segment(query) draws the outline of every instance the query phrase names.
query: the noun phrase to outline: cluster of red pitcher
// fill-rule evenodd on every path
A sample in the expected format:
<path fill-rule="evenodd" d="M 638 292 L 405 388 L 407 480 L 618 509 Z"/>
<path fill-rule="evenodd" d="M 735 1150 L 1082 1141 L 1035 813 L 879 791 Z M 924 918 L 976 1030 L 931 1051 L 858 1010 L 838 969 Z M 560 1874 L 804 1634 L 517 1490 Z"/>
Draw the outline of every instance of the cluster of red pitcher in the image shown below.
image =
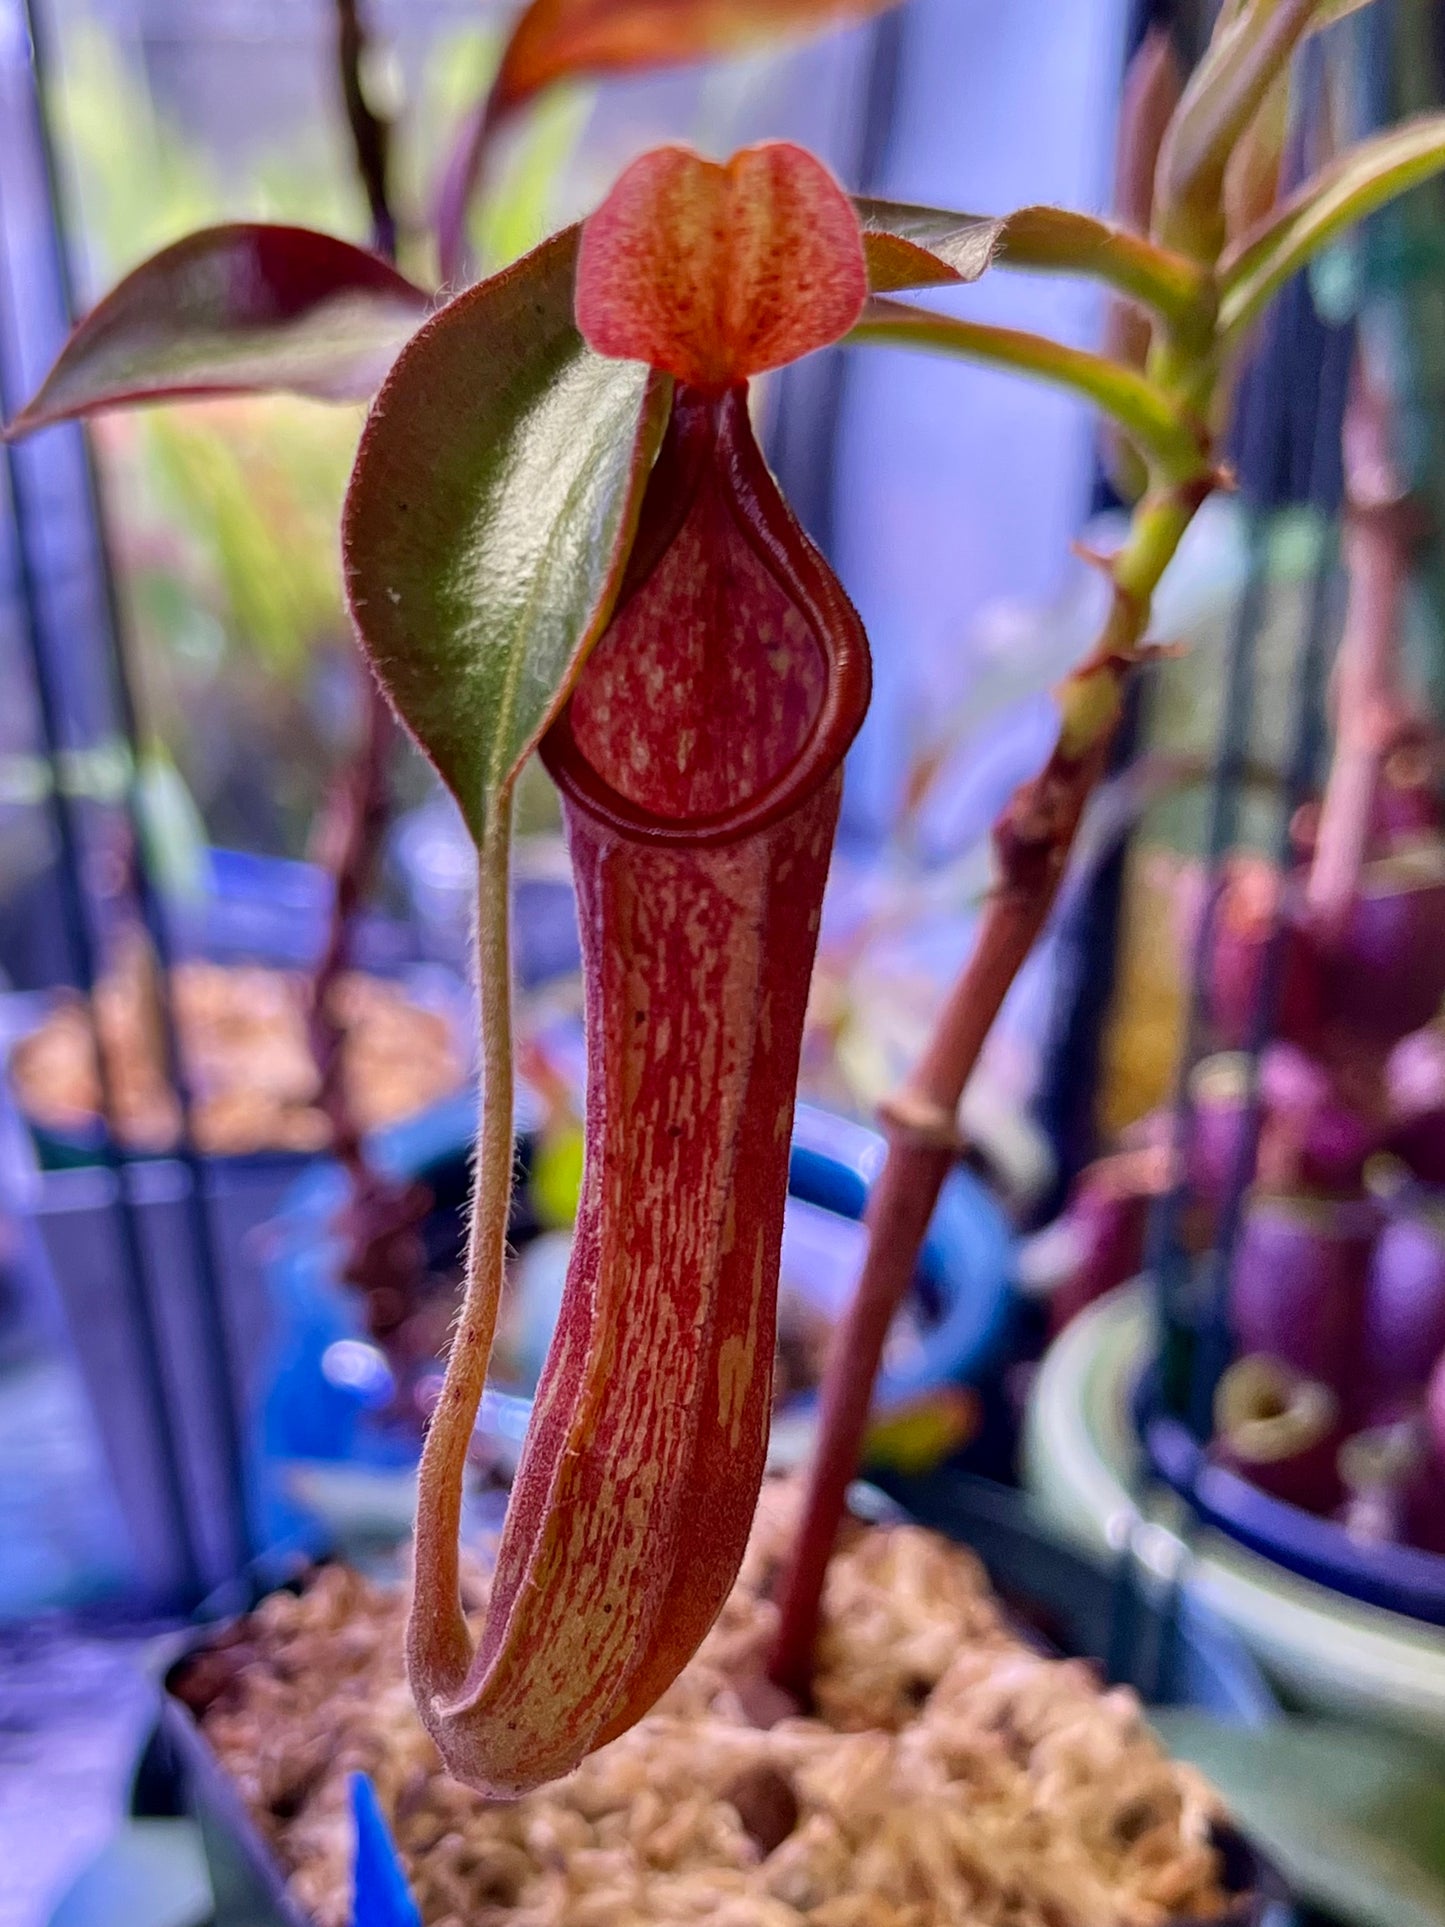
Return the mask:
<path fill-rule="evenodd" d="M 1246 854 L 1230 858 L 1212 905 L 1203 952 L 1204 1000 L 1215 1051 L 1192 1076 L 1184 1237 L 1201 1252 L 1214 1240 L 1225 1200 L 1246 1184 L 1229 1282 L 1229 1319 L 1237 1357 L 1217 1390 L 1212 1455 L 1278 1498 L 1342 1520 L 1359 1537 L 1445 1550 L 1445 844 L 1445 815 L 1420 759 L 1396 758 L 1377 794 L 1367 857 L 1348 913 L 1327 931 L 1311 911 L 1306 890 L 1314 812 L 1300 811 L 1288 870 Z M 1161 1117 L 1138 1126 L 1135 1147 L 1086 1171 L 1068 1206 L 1076 1262 L 1055 1303 L 1060 1322 L 1141 1264 L 1149 1201 L 1177 1172 L 1173 1121 Z M 1271 976 L 1275 1005 L 1270 1041 L 1259 1058 L 1257 1137 L 1250 1118 L 1251 1060 L 1246 1051 Z M 1191 965 L 1197 952 L 1198 919 L 1182 948 Z"/>

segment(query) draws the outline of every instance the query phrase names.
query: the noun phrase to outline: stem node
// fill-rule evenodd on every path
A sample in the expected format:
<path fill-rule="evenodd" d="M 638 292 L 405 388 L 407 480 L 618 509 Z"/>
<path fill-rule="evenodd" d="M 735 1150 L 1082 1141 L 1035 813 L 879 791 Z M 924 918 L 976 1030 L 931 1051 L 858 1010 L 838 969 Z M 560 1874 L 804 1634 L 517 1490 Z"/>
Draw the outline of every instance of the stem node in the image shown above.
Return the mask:
<path fill-rule="evenodd" d="M 905 1088 L 882 1099 L 878 1107 L 878 1117 L 892 1139 L 938 1150 L 946 1150 L 956 1157 L 964 1154 L 967 1144 L 957 1124 L 956 1110 L 923 1098 Z"/>

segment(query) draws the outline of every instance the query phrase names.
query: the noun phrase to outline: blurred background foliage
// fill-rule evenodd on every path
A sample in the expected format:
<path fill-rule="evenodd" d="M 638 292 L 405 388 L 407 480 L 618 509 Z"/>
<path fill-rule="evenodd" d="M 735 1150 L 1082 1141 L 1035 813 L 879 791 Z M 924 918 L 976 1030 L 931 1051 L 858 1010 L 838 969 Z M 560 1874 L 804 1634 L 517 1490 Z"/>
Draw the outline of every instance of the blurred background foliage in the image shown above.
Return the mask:
<path fill-rule="evenodd" d="M 357 666 L 343 604 L 335 528 L 363 411 L 282 399 L 246 399 L 142 410 L 96 423 L 122 595 L 135 638 L 151 752 L 179 773 L 213 842 L 277 854 L 306 855 L 331 774 L 358 727 Z M 53 108 L 70 203 L 81 298 L 87 306 L 139 260 L 196 227 L 234 218 L 290 221 L 365 240 L 368 224 L 329 87 L 324 34 L 300 62 L 284 39 L 237 54 L 305 74 L 321 109 L 251 125 L 227 102 L 212 122 L 158 62 L 154 42 L 133 41 L 87 8 L 66 6 Z M 636 149 L 681 131 L 724 152 L 787 99 L 789 60 L 766 56 L 668 78 L 636 101 L 624 85 L 598 114 L 596 89 L 559 87 L 521 121 L 473 218 L 472 246 L 484 271 L 517 257 L 593 202 Z M 367 80 L 371 98 L 397 124 L 393 148 L 403 267 L 425 283 L 437 279 L 428 215 L 446 139 L 485 84 L 501 47 L 498 26 L 487 23 L 377 43 Z M 547 784 L 531 783 L 523 814 L 535 822 L 552 819 Z M 415 761 L 400 777 L 403 802 L 426 788 Z"/>
<path fill-rule="evenodd" d="M 149 726 L 171 753 L 215 840 L 300 855 L 325 782 L 351 723 L 348 631 L 342 603 L 335 520 L 357 435 L 359 413 L 279 399 L 179 406 L 109 418 L 97 429 L 122 587 L 136 642 Z M 88 299 L 145 255 L 198 226 L 236 215 L 353 227 L 350 188 L 332 156 L 333 129 L 299 130 L 244 169 L 233 156 L 225 164 L 174 124 L 103 26 L 88 19 L 68 33 L 56 107 L 60 144 L 70 163 L 83 243 L 82 279 Z"/>
<path fill-rule="evenodd" d="M 214 842 L 281 854 L 306 854 L 328 780 L 357 728 L 357 665 L 342 600 L 337 518 L 363 412 L 283 398 L 246 399 L 143 410 L 96 424 L 119 576 L 143 679 L 144 713 L 158 753 L 180 773 Z M 152 81 L 104 24 L 82 14 L 66 27 L 54 112 L 76 214 L 82 296 L 88 303 L 146 255 L 199 226 L 234 217 L 290 221 L 364 239 L 365 219 L 337 119 L 313 115 L 249 142 L 215 141 L 181 127 Z M 434 278 L 430 239 L 420 218 L 440 157 L 436 140 L 483 84 L 496 57 L 497 33 L 472 29 L 436 39 L 412 80 L 390 54 L 370 78 L 379 102 L 400 120 L 395 148 L 400 203 L 410 214 L 403 256 L 413 274 Z M 571 160 L 590 113 L 590 96 L 580 88 L 544 105 L 509 152 L 505 174 L 477 220 L 478 252 L 491 264 L 516 256 L 552 228 L 556 182 Z M 402 791 L 419 794 L 425 779 L 413 768 Z"/>

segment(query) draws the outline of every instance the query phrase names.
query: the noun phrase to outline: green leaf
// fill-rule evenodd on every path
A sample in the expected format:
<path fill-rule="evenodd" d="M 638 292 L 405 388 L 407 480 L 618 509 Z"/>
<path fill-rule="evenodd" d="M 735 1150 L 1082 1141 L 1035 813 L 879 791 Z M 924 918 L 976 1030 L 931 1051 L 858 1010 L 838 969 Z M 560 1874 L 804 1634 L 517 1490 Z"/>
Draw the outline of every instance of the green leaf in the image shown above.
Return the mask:
<path fill-rule="evenodd" d="M 1090 402 L 1117 423 L 1170 480 L 1198 476 L 1204 468 L 1204 445 L 1199 429 L 1178 411 L 1171 399 L 1144 375 L 1129 367 L 1033 333 L 967 321 L 877 297 L 869 301 L 860 322 L 846 339 L 850 342 L 920 347 L 1010 369 L 1067 389 Z"/>
<path fill-rule="evenodd" d="M 1314 30 L 1322 30 L 1374 3 L 1374 0 L 1321 0 L 1316 12 Z"/>
<path fill-rule="evenodd" d="M 432 303 L 430 297 L 377 256 L 329 235 L 294 227 L 240 222 L 202 230 L 163 250 L 135 268 L 78 324 L 40 390 L 7 431 L 12 438 L 53 422 L 131 404 L 183 397 L 280 390 L 326 400 L 363 400 L 373 394 L 404 341 L 414 332 Z"/>
<path fill-rule="evenodd" d="M 1255 318 L 1275 292 L 1337 235 L 1401 194 L 1445 169 L 1445 113 L 1413 118 L 1349 149 L 1299 188 L 1281 207 L 1220 259 L 1223 290 L 1219 323 L 1225 335 L 1236 335 Z"/>
<path fill-rule="evenodd" d="M 1241 1827 L 1278 1865 L 1301 1898 L 1361 1927 L 1445 1927 L 1445 1761 L 1401 1738 L 1342 1723 L 1290 1721 L 1260 1729 L 1241 1729 L 1180 1708 L 1151 1711 L 1150 1718 L 1170 1754 L 1198 1766 L 1217 1787 Z"/>
<path fill-rule="evenodd" d="M 1373 0 L 1315 0 L 1314 16 L 1310 29 L 1311 33 L 1328 28 L 1344 18 L 1373 4 Z M 1258 13 L 1267 14 L 1279 4 L 1279 0 L 1226 0 L 1218 16 L 1213 36 L 1216 42 L 1237 24 L 1241 16 L 1253 5 Z"/>
<path fill-rule="evenodd" d="M 492 193 L 472 207 L 472 234 L 483 264 L 492 272 L 530 252 L 557 228 L 554 211 L 560 200 L 560 189 L 579 167 L 578 151 L 594 112 L 596 90 L 577 85 L 541 97 L 511 140 L 497 170 Z"/>
<path fill-rule="evenodd" d="M 1314 25 L 1323 0 L 1260 0 L 1214 39 L 1187 86 L 1162 146 L 1156 178 L 1156 222 L 1158 239 L 1199 258 L 1212 259 L 1224 239 L 1223 185 L 1232 153 L 1299 44 Z"/>
<path fill-rule="evenodd" d="M 193 902 L 203 899 L 208 881 L 208 842 L 204 821 L 185 780 L 166 747 L 155 741 L 139 754 L 135 769 L 135 798 L 149 872 L 164 893 Z"/>
<path fill-rule="evenodd" d="M 1187 318 L 1204 293 L 1205 278 L 1194 263 L 1114 224 L 1064 208 L 1031 205 L 1004 217 L 984 217 L 867 198 L 855 198 L 874 292 L 884 294 L 927 285 L 975 281 L 992 266 L 1090 276 L 1176 321 Z"/>
<path fill-rule="evenodd" d="M 560 703 L 610 610 L 628 553 L 643 490 L 670 404 L 670 383 L 635 362 L 602 359 L 584 346 L 572 316 L 578 231 L 572 228 L 441 309 L 403 351 L 376 401 L 364 432 L 343 515 L 343 548 L 349 601 L 362 640 L 398 710 L 449 785 L 479 843 L 488 819 Z"/>

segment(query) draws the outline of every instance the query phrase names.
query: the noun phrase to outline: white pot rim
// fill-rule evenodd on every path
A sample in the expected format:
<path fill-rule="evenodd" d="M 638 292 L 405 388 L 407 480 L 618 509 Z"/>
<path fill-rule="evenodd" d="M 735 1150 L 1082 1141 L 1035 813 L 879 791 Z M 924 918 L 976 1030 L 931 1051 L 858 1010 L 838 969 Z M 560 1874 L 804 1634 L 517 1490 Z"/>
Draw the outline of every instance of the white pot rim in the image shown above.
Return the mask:
<path fill-rule="evenodd" d="M 1129 1411 L 1131 1387 L 1151 1345 L 1152 1309 L 1147 1287 L 1139 1281 L 1101 1299 L 1074 1320 L 1047 1354 L 1033 1385 L 1024 1429 L 1025 1482 L 1060 1529 L 1086 1547 L 1107 1553 L 1131 1544 L 1140 1565 L 1163 1585 L 1179 1572 L 1188 1591 L 1235 1629 L 1265 1669 L 1292 1694 L 1315 1708 L 1353 1716 L 1445 1743 L 1445 1640 L 1440 1629 L 1346 1598 L 1287 1571 L 1210 1530 L 1188 1540 L 1179 1532 L 1183 1507 L 1172 1495 L 1140 1505 L 1135 1496 L 1142 1459 Z"/>

